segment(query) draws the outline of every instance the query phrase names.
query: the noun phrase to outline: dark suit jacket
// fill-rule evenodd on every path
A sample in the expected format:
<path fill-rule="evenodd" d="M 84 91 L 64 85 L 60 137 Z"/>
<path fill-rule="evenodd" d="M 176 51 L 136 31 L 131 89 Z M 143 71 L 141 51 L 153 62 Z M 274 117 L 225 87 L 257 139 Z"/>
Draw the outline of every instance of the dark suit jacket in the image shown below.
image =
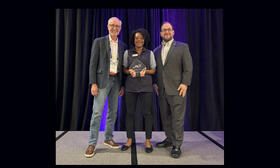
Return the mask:
<path fill-rule="evenodd" d="M 165 87 L 165 93 L 168 95 L 179 95 L 179 91 L 177 91 L 177 89 L 181 83 L 186 85 L 188 86 L 191 84 L 192 72 L 193 67 L 191 55 L 189 49 L 188 44 L 182 43 L 174 40 L 170 47 L 169 51 L 167 55 L 166 60 L 164 65 L 162 64 L 162 60 L 161 53 L 162 45 L 161 45 L 155 49 L 154 50 L 154 54 L 156 58 L 157 69 L 156 70 L 156 76 L 155 83 L 157 83 L 159 90 L 159 94 L 162 95 Z"/>
<path fill-rule="evenodd" d="M 95 39 L 92 46 L 90 62 L 89 73 L 89 83 L 92 84 L 97 84 L 98 88 L 102 88 L 106 87 L 106 85 L 109 79 L 110 64 L 111 52 L 110 44 L 109 39 L 109 35 L 106 36 L 98 38 Z M 119 83 L 123 86 L 124 85 L 122 71 L 123 58 L 124 52 L 127 48 L 125 43 L 124 43 L 118 39 L 118 79 Z"/>

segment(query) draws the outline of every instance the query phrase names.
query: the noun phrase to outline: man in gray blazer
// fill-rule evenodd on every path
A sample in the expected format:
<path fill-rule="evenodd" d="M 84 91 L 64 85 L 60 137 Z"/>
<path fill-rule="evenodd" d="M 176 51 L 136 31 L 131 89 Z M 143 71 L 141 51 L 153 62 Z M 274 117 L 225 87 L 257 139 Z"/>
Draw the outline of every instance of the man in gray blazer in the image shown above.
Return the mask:
<path fill-rule="evenodd" d="M 176 41 L 173 39 L 174 33 L 173 27 L 169 22 L 165 22 L 161 27 L 161 31 L 160 34 L 163 40 L 161 45 L 154 49 L 154 54 L 156 58 L 157 69 L 156 70 L 156 78 L 155 82 L 154 87 L 158 96 L 161 118 L 163 124 L 163 128 L 165 132 L 166 138 L 165 140 L 156 144 L 157 147 L 168 147 L 174 145 L 171 151 L 171 155 L 174 159 L 180 157 L 181 152 L 180 147 L 182 143 L 184 135 L 184 118 L 186 110 L 186 97 L 185 97 L 187 90 L 191 83 L 193 65 L 192 64 L 192 59 L 190 54 L 188 45 L 187 44 Z"/>
<path fill-rule="evenodd" d="M 88 147 L 84 155 L 87 157 L 92 157 L 95 153 L 95 148 L 97 143 L 101 119 L 102 114 L 105 102 L 108 96 L 108 109 L 107 113 L 106 122 L 105 139 L 104 144 L 116 149 L 120 146 L 113 141 L 113 130 L 116 119 L 118 106 L 118 98 L 124 94 L 122 75 L 123 54 L 126 49 L 126 45 L 117 38 L 121 29 L 121 21 L 117 17 L 113 17 L 108 20 L 108 26 L 109 35 L 95 39 L 92 46 L 89 71 L 89 82 L 91 86 L 91 93 L 94 97 L 93 107 L 93 111 L 90 123 L 90 133 L 88 141 Z"/>

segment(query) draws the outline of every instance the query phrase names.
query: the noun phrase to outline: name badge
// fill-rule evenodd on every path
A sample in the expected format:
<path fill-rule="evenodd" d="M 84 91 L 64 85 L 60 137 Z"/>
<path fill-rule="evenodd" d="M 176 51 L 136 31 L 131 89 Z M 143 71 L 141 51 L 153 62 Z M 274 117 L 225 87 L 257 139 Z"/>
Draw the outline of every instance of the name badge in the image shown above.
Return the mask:
<path fill-rule="evenodd" d="M 138 54 L 133 54 L 132 57 L 134 57 L 138 56 Z"/>
<path fill-rule="evenodd" d="M 118 61 L 119 60 L 114 60 L 110 59 L 110 72 L 115 73 L 117 73 Z"/>

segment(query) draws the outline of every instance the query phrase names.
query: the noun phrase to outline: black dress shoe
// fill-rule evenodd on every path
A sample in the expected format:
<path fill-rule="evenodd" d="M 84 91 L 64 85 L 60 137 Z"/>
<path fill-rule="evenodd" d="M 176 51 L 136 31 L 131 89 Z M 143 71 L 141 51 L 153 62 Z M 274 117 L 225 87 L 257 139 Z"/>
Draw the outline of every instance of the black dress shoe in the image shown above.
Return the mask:
<path fill-rule="evenodd" d="M 130 146 L 122 145 L 121 150 L 124 151 L 125 151 L 130 148 Z"/>
<path fill-rule="evenodd" d="M 181 154 L 181 152 L 180 147 L 176 147 L 174 145 L 171 151 L 171 156 L 174 158 L 179 158 Z"/>
<path fill-rule="evenodd" d="M 153 147 L 152 146 L 149 148 L 146 147 L 145 150 L 146 153 L 151 153 L 153 151 Z"/>
<path fill-rule="evenodd" d="M 165 140 L 156 144 L 156 147 L 167 147 L 172 146 L 172 143 L 167 141 L 166 138 Z"/>

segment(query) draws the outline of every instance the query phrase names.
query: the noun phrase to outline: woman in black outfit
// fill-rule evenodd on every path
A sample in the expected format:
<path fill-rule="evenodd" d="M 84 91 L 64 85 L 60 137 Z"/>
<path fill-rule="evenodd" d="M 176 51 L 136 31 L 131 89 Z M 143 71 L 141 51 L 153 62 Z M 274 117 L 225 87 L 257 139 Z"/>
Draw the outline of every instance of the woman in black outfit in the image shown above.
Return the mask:
<path fill-rule="evenodd" d="M 146 142 L 146 146 L 145 151 L 148 153 L 152 152 L 153 150 L 150 140 L 152 136 L 152 127 L 153 119 L 152 110 L 153 96 L 152 77 L 155 73 L 156 64 L 153 52 L 147 49 L 147 46 L 149 42 L 149 33 L 144 29 L 138 29 L 132 33 L 130 40 L 133 47 L 125 51 L 124 55 L 123 68 L 123 72 L 128 75 L 125 84 L 125 98 L 127 111 L 126 116 L 126 128 L 128 141 L 121 147 L 121 150 L 125 151 L 131 146 L 132 142 L 132 137 L 134 121 L 135 120 L 134 115 L 136 111 L 137 99 L 139 98 L 142 104 L 142 109 L 144 116 L 145 124 Z M 141 61 L 143 70 L 141 70 L 139 74 L 135 68 L 135 65 L 139 65 L 139 61 Z"/>

